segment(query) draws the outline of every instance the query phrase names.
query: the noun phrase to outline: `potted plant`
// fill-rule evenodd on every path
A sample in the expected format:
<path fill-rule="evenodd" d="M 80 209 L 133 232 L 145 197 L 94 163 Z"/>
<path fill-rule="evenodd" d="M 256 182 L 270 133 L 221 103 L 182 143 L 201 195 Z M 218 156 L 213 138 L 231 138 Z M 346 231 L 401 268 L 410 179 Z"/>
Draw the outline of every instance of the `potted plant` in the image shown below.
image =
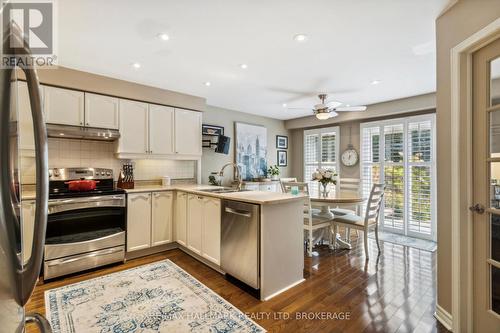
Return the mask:
<path fill-rule="evenodd" d="M 329 184 L 333 184 L 336 185 L 337 181 L 336 179 L 337 175 L 332 169 L 317 169 L 312 175 L 312 180 L 314 181 L 318 181 L 321 185 L 321 190 L 323 197 L 328 197 L 329 191 Z"/>
<path fill-rule="evenodd" d="M 278 180 L 278 176 L 280 175 L 280 171 L 278 166 L 276 165 L 272 165 L 268 167 L 268 175 L 271 175 L 271 179 L 274 180 Z"/>

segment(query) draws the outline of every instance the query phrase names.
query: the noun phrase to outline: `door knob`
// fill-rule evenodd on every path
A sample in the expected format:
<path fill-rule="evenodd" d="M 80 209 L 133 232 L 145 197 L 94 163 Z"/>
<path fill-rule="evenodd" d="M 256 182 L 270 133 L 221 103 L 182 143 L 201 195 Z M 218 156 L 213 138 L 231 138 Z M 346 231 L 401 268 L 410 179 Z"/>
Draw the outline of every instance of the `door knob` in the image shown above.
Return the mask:
<path fill-rule="evenodd" d="M 477 205 L 470 206 L 469 209 L 472 213 L 473 212 L 480 214 L 483 214 L 485 212 L 485 208 L 484 206 L 480 204 L 475 204 Z"/>

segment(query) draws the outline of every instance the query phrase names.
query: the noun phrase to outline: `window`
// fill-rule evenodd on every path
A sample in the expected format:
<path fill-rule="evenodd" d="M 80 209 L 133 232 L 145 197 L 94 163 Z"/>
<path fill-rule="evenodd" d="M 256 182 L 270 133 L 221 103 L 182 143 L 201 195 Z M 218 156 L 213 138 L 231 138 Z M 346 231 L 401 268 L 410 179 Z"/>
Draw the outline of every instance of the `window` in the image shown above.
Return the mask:
<path fill-rule="evenodd" d="M 378 122 L 365 123 L 361 125 L 361 171 L 364 197 L 368 197 L 373 183 L 382 182 L 386 183 L 386 189 L 380 223 L 384 230 L 429 239 L 435 239 L 435 161 L 434 152 L 435 138 L 435 115 L 425 115 Z"/>
<path fill-rule="evenodd" d="M 310 190 L 318 190 L 318 183 L 311 180 L 313 172 L 320 168 L 328 168 L 337 172 L 338 168 L 338 147 L 340 135 L 338 127 L 331 127 L 325 128 L 304 131 L 304 181 L 309 183 Z"/>

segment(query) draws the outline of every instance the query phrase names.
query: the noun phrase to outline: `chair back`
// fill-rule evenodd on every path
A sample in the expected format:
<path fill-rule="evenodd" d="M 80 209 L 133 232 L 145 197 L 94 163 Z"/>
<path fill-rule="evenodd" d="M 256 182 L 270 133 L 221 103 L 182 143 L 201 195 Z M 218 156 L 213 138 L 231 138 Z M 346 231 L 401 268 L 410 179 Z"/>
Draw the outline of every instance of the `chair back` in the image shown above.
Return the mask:
<path fill-rule="evenodd" d="M 299 192 L 299 193 L 303 194 L 307 196 L 306 200 L 304 202 L 304 217 L 311 218 L 312 218 L 312 209 L 311 202 L 309 196 L 309 188 L 308 183 L 304 182 L 281 182 L 283 193 L 291 193 L 292 186 L 293 187 L 297 187 Z"/>
<path fill-rule="evenodd" d="M 361 183 L 360 179 L 352 178 L 340 178 L 339 180 L 338 189 L 342 192 L 351 192 L 355 194 L 359 194 L 360 192 L 361 187 Z"/>
<path fill-rule="evenodd" d="M 385 184 L 373 184 L 368 201 L 365 216 L 365 227 L 369 226 L 369 220 L 373 220 L 378 223 L 379 216 L 381 208 L 385 190 Z"/>
<path fill-rule="evenodd" d="M 281 189 L 283 193 L 287 193 L 286 192 L 283 186 L 283 183 L 288 183 L 292 182 L 295 183 L 297 182 L 297 178 L 293 177 L 289 177 L 291 178 L 280 178 L 280 183 Z"/>

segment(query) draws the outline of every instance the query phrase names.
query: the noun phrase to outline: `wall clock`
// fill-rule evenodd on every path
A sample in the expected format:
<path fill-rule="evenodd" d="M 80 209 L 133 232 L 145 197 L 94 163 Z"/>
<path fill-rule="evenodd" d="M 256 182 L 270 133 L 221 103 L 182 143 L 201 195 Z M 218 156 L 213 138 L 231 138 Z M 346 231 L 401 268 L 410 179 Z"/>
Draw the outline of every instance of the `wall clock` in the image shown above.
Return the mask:
<path fill-rule="evenodd" d="M 344 165 L 349 167 L 357 164 L 359 157 L 357 152 L 354 148 L 351 142 L 351 126 L 349 129 L 349 143 L 347 149 L 342 153 L 341 160 L 343 164 Z"/>

